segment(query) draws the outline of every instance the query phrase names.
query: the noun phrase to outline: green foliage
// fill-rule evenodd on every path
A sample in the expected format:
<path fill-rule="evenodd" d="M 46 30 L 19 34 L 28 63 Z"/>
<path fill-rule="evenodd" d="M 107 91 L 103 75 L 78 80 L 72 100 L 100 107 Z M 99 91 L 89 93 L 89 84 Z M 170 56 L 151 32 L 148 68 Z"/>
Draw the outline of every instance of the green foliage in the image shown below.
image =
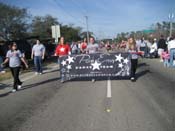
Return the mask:
<path fill-rule="evenodd" d="M 7 40 L 10 39 L 20 39 L 26 36 L 26 32 L 28 27 L 27 21 L 29 17 L 29 16 L 26 9 L 22 8 L 14 7 L 16 6 L 11 6 L 1 3 L 0 4 L 0 33 L 1 37 L 2 37 Z"/>
<path fill-rule="evenodd" d="M 56 25 L 60 23 L 57 21 L 57 18 L 55 18 L 50 15 L 45 15 L 47 16 L 35 16 L 32 21 L 31 28 L 32 26 L 32 35 L 34 36 L 38 36 L 42 39 L 46 39 L 51 38 L 51 27 L 52 25 Z"/>

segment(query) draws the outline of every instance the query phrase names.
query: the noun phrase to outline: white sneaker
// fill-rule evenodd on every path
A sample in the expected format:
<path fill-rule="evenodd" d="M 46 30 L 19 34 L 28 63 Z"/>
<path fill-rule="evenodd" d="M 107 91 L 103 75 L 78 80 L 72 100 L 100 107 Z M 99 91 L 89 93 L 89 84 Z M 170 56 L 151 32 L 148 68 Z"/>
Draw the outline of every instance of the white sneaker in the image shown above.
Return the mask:
<path fill-rule="evenodd" d="M 17 91 L 16 89 L 13 89 L 12 92 L 13 93 Z"/>
<path fill-rule="evenodd" d="M 134 81 L 136 79 L 133 77 L 131 77 L 131 80 Z"/>
<path fill-rule="evenodd" d="M 19 91 L 22 87 L 21 85 L 18 85 L 17 89 L 18 88 Z"/>
<path fill-rule="evenodd" d="M 64 83 L 64 80 L 61 80 L 61 83 Z"/>
<path fill-rule="evenodd" d="M 44 73 L 39 73 L 39 75 L 42 75 Z"/>
<path fill-rule="evenodd" d="M 162 58 L 160 61 L 161 62 L 163 62 Z"/>
<path fill-rule="evenodd" d="M 7 72 L 5 71 L 1 71 L 0 73 L 4 74 L 5 73 Z"/>
<path fill-rule="evenodd" d="M 93 84 L 95 81 L 95 79 L 92 79 Z"/>
<path fill-rule="evenodd" d="M 38 72 L 35 72 L 35 75 L 38 75 Z"/>

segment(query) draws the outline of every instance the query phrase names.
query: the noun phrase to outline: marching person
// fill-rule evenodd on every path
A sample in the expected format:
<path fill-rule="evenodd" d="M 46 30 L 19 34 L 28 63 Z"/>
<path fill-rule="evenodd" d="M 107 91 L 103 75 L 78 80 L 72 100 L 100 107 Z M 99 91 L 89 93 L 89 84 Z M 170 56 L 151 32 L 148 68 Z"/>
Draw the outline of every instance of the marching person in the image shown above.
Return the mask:
<path fill-rule="evenodd" d="M 33 47 L 32 50 L 31 59 L 34 59 L 34 62 L 36 70 L 35 74 L 37 75 L 40 74 L 40 76 L 43 72 L 42 65 L 42 60 L 44 60 L 45 54 L 45 46 L 43 44 L 42 45 L 38 39 L 37 38 L 36 43 Z"/>
<path fill-rule="evenodd" d="M 131 81 L 134 81 L 135 80 L 135 76 L 138 63 L 138 53 L 139 55 L 138 51 L 138 47 L 136 47 L 136 43 L 134 39 L 133 38 L 129 38 L 128 43 L 128 51 L 131 55 Z"/>
<path fill-rule="evenodd" d="M 84 42 L 82 42 L 80 47 L 82 55 L 83 54 L 87 53 L 86 52 L 87 45 L 87 41 L 85 37 L 83 41 Z"/>
<path fill-rule="evenodd" d="M 9 62 L 9 66 L 13 77 L 14 79 L 14 83 L 12 92 L 16 92 L 17 90 L 21 89 L 22 83 L 19 78 L 19 74 L 21 66 L 21 60 L 25 65 L 27 69 L 28 67 L 28 66 L 26 62 L 22 56 L 21 52 L 22 51 L 18 50 L 17 45 L 14 41 L 11 46 L 11 50 L 10 50 L 7 52 L 5 61 L 2 64 L 2 66 L 6 64 L 8 62 Z"/>
<path fill-rule="evenodd" d="M 69 45 L 64 43 L 64 37 L 62 37 L 61 36 L 60 41 L 56 48 L 55 52 L 55 56 L 57 56 L 58 58 L 58 62 L 60 65 L 59 57 L 70 55 L 68 54 L 71 54 L 70 50 L 70 46 Z M 65 82 L 64 81 L 64 78 L 60 76 L 61 78 L 61 83 Z"/>
<path fill-rule="evenodd" d="M 93 54 L 98 53 L 99 46 L 97 45 L 99 44 L 96 44 L 93 37 L 90 38 L 90 43 L 88 45 L 86 50 L 87 54 Z M 93 77 L 92 82 L 95 82 L 95 80 Z"/>
<path fill-rule="evenodd" d="M 111 46 L 109 42 L 108 40 L 105 46 L 108 53 L 111 49 Z"/>

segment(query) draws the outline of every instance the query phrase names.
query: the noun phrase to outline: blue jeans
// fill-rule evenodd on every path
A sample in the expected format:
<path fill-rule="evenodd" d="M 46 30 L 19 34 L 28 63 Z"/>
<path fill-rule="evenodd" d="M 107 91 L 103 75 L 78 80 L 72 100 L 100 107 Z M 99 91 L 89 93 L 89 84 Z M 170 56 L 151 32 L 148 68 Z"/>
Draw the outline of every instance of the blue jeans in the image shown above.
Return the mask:
<path fill-rule="evenodd" d="M 62 71 L 61 68 L 61 62 L 59 58 L 58 57 L 58 61 L 57 61 L 59 65 L 60 69 L 60 74 L 58 75 L 60 75 L 60 79 L 61 81 L 65 81 L 64 77 L 61 76 L 62 73 L 61 72 Z"/>
<path fill-rule="evenodd" d="M 168 59 L 164 59 L 164 67 L 169 67 L 169 60 Z"/>
<path fill-rule="evenodd" d="M 35 56 L 34 58 L 34 62 L 36 70 L 36 72 L 41 73 L 42 73 L 43 69 L 42 71 L 42 57 L 40 56 Z"/>
<path fill-rule="evenodd" d="M 171 67 L 175 67 L 175 63 L 173 66 L 173 62 L 175 58 L 175 48 L 174 48 L 170 50 L 170 63 Z"/>

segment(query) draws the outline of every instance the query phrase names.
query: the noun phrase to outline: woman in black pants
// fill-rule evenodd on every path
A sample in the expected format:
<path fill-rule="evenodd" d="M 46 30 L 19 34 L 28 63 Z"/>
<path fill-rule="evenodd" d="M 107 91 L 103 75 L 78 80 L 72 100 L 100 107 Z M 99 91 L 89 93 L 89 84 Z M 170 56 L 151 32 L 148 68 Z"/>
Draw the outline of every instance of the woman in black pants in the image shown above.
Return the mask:
<path fill-rule="evenodd" d="M 19 74 L 21 65 L 21 60 L 25 65 L 27 69 L 28 67 L 28 66 L 26 62 L 22 56 L 21 51 L 17 49 L 17 46 L 15 42 L 13 42 L 11 46 L 11 49 L 7 52 L 5 61 L 1 64 L 3 65 L 7 63 L 8 62 L 9 62 L 9 66 L 13 77 L 14 79 L 14 83 L 12 92 L 16 92 L 17 90 L 21 88 L 22 84 L 22 83 L 19 78 Z"/>
<path fill-rule="evenodd" d="M 128 43 L 128 51 L 131 55 L 131 81 L 134 81 L 135 80 L 135 76 L 138 63 L 138 49 L 137 49 L 135 40 L 133 38 L 129 38 Z"/>

